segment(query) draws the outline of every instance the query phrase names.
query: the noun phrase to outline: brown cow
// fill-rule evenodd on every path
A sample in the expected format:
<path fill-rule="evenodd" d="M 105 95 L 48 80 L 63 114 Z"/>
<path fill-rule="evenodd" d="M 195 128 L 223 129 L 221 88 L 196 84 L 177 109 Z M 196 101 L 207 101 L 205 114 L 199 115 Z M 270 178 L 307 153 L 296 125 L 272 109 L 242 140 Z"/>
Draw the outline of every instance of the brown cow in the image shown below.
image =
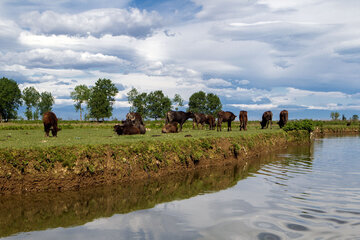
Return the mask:
<path fill-rule="evenodd" d="M 209 125 L 209 130 L 215 130 L 215 120 L 214 116 L 210 115 L 206 115 L 206 119 L 205 123 Z"/>
<path fill-rule="evenodd" d="M 220 131 L 222 131 L 221 126 L 222 122 L 227 122 L 228 124 L 228 131 L 231 131 L 231 122 L 237 117 L 232 112 L 228 112 L 220 111 L 218 114 L 217 130 L 218 132 L 220 127 Z"/>
<path fill-rule="evenodd" d="M 178 131 L 178 125 L 177 127 L 178 123 L 176 122 L 171 122 L 173 123 L 169 123 L 165 125 L 162 129 L 162 133 L 177 133 Z"/>
<path fill-rule="evenodd" d="M 270 128 L 272 128 L 272 119 L 273 115 L 271 111 L 267 111 L 263 113 L 262 117 L 262 121 L 260 122 L 261 126 L 262 129 L 267 128 L 268 128 L 268 127 L 270 123 Z"/>
<path fill-rule="evenodd" d="M 127 119 L 124 121 L 122 121 L 122 124 L 125 126 L 133 126 L 137 127 L 140 131 L 141 134 L 145 134 L 146 133 L 146 129 L 144 125 L 140 123 L 142 122 L 138 120 L 133 120 Z"/>
<path fill-rule="evenodd" d="M 143 120 L 140 114 L 135 112 L 129 112 L 128 114 L 127 112 L 126 119 L 128 119 L 134 122 L 138 122 L 142 125 L 144 125 Z"/>
<path fill-rule="evenodd" d="M 129 135 L 140 134 L 140 132 L 139 128 L 138 128 L 133 125 L 128 125 L 124 124 L 122 125 L 116 124 L 114 127 L 114 131 L 119 135 Z"/>
<path fill-rule="evenodd" d="M 194 118 L 194 114 L 191 112 L 186 112 L 186 113 L 182 111 L 168 111 L 166 114 L 166 119 L 165 124 L 172 123 L 172 122 L 176 122 L 180 124 L 180 131 L 182 131 L 182 126 L 185 122 L 186 120 L 190 118 Z"/>
<path fill-rule="evenodd" d="M 201 124 L 203 130 L 204 124 L 208 124 L 209 126 L 209 130 L 214 130 L 215 128 L 215 118 L 211 115 L 200 113 L 194 113 L 193 124 L 193 129 L 195 129 L 195 123 L 198 129 L 199 129 L 198 123 L 199 124 Z"/>
<path fill-rule="evenodd" d="M 245 132 L 247 129 L 247 121 L 248 123 L 247 111 L 240 111 L 239 117 L 240 123 L 240 132 L 243 129 Z"/>
<path fill-rule="evenodd" d="M 57 124 L 58 122 L 58 120 L 56 116 L 53 112 L 46 112 L 45 114 L 44 112 L 43 118 L 42 120 L 44 125 L 45 137 L 49 137 L 49 133 L 51 129 L 52 135 L 53 137 L 57 137 L 57 132 L 61 130 L 61 128 L 58 128 Z"/>
<path fill-rule="evenodd" d="M 280 112 L 280 119 L 278 123 L 280 127 L 281 128 L 285 126 L 288 120 L 288 111 L 286 110 L 284 110 Z"/>
<path fill-rule="evenodd" d="M 206 119 L 206 115 L 202 113 L 194 113 L 193 124 L 193 129 L 195 129 L 195 123 L 197 127 L 198 130 L 199 128 L 198 124 L 201 124 L 202 128 L 203 129 Z"/>

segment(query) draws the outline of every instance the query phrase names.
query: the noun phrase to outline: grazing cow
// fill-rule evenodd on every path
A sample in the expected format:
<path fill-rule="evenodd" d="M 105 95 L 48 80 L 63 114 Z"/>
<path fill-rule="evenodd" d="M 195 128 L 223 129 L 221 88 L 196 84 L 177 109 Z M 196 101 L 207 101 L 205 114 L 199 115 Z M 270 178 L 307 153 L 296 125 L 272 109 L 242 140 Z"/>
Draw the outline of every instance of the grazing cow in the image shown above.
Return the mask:
<path fill-rule="evenodd" d="M 49 133 L 51 129 L 52 135 L 53 137 L 57 137 L 57 132 L 61 130 L 61 128 L 58 128 L 57 124 L 58 120 L 56 116 L 53 112 L 46 112 L 45 114 L 44 112 L 43 118 L 42 120 L 44 125 L 45 137 L 49 137 Z"/>
<path fill-rule="evenodd" d="M 193 129 L 195 129 L 195 123 L 198 129 L 199 129 L 198 123 L 199 124 L 201 124 L 203 130 L 204 124 L 208 124 L 209 126 L 209 130 L 214 130 L 215 128 L 215 118 L 211 115 L 200 113 L 194 113 L 193 124 Z"/>
<path fill-rule="evenodd" d="M 186 112 L 186 113 L 182 111 L 168 111 L 166 114 L 166 119 L 165 124 L 172 123 L 172 122 L 176 122 L 180 124 L 180 131 L 182 131 L 182 126 L 185 122 L 186 120 L 190 118 L 194 118 L 194 114 L 191 112 Z"/>
<path fill-rule="evenodd" d="M 195 129 L 195 123 L 197 127 L 198 130 L 199 128 L 198 124 L 201 124 L 202 128 L 203 129 L 206 119 L 206 115 L 202 113 L 194 113 L 193 124 L 193 129 Z"/>
<path fill-rule="evenodd" d="M 243 129 L 245 132 L 247 129 L 247 121 L 248 123 L 247 111 L 240 111 L 239 117 L 240 123 L 240 132 Z"/>
<path fill-rule="evenodd" d="M 227 122 L 228 124 L 228 131 L 231 131 L 231 122 L 237 117 L 232 112 L 228 112 L 220 111 L 218 114 L 217 131 L 222 131 L 221 126 L 222 122 Z"/>
<path fill-rule="evenodd" d="M 272 128 L 272 119 L 273 115 L 271 111 L 267 111 L 263 113 L 262 117 L 262 121 L 260 122 L 261 126 L 262 129 L 267 128 L 268 128 L 268 127 L 270 123 L 270 128 Z"/>
<path fill-rule="evenodd" d="M 138 128 L 133 125 L 128 125 L 124 124 L 122 125 L 116 124 L 114 127 L 114 131 L 119 135 L 129 135 L 140 134 L 140 132 L 139 128 Z"/>
<path fill-rule="evenodd" d="M 280 119 L 278 123 L 280 127 L 280 128 L 284 127 L 288 120 L 288 111 L 286 110 L 284 110 L 280 112 Z"/>
<path fill-rule="evenodd" d="M 214 116 L 210 115 L 206 115 L 206 119 L 205 123 L 209 125 L 209 130 L 215 130 L 215 120 Z"/>
<path fill-rule="evenodd" d="M 143 120 L 140 114 L 135 112 L 129 112 L 128 114 L 127 112 L 126 119 L 128 119 L 134 122 L 138 122 L 142 125 L 144 125 Z"/>
<path fill-rule="evenodd" d="M 178 131 L 178 125 L 177 127 L 178 123 L 176 122 L 171 122 L 173 123 L 169 123 L 165 125 L 162 129 L 162 133 L 177 133 Z"/>

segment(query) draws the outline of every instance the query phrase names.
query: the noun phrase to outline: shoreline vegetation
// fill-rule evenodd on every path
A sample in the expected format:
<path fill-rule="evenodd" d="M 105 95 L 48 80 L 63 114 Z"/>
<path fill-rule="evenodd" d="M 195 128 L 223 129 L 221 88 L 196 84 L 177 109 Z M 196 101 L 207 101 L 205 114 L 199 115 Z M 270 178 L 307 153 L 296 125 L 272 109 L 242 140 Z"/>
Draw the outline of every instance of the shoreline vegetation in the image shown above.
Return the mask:
<path fill-rule="evenodd" d="M 311 135 L 319 136 L 332 133 L 338 134 L 345 133 L 359 133 L 359 127 L 358 122 L 348 126 L 327 121 L 315 123 L 314 132 L 301 130 L 285 132 L 274 124 L 273 129 L 260 130 L 259 121 L 249 121 L 248 131 L 239 131 L 239 122 L 234 122 L 231 132 L 227 132 L 224 127 L 222 132 L 192 129 L 192 124 L 189 120 L 184 126 L 183 132 L 174 134 L 161 134 L 162 121 L 146 122 L 147 131 L 146 135 L 118 136 L 111 130 L 116 122 L 109 122 L 97 123 L 70 121 L 60 121 L 60 126 L 62 130 L 57 138 L 45 138 L 41 122 L 32 121 L 28 123 L 18 122 L 0 123 L 0 194 L 74 190 L 117 183 L 134 183 L 151 178 L 158 178 L 176 173 L 193 171 L 197 169 L 203 169 L 230 164 L 236 162 L 242 167 L 246 168 L 253 157 L 260 154 L 284 148 L 292 144 L 302 144 L 308 142 Z"/>

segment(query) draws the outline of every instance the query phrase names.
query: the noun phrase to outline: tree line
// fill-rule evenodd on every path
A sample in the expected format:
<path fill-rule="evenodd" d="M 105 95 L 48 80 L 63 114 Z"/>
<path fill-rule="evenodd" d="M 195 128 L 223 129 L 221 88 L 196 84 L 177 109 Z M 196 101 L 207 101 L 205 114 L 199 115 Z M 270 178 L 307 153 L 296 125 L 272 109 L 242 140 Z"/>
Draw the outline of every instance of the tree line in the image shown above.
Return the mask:
<path fill-rule="evenodd" d="M 38 120 L 46 111 L 52 111 L 52 107 L 55 102 L 54 98 L 50 92 L 39 92 L 33 87 L 27 87 L 21 92 L 16 81 L 4 77 L 0 79 L 0 120 L 4 119 L 6 121 L 17 118 L 17 110 L 23 103 L 26 107 L 25 116 L 28 120 Z M 113 82 L 109 79 L 98 79 L 94 86 L 90 87 L 83 85 L 76 86 L 70 95 L 74 103 L 75 111 L 80 112 L 80 120 L 96 119 L 98 121 L 103 120 L 112 116 L 113 106 L 115 102 L 115 96 L 119 91 Z M 141 114 L 143 118 L 159 119 L 165 117 L 166 112 L 173 110 L 177 111 L 179 108 L 184 106 L 184 101 L 180 94 L 176 94 L 172 100 L 162 92 L 162 90 L 153 91 L 149 93 L 143 92 L 139 92 L 136 88 L 132 88 L 127 94 L 127 98 L 130 105 L 130 111 L 137 112 Z M 216 94 L 199 91 L 190 96 L 187 110 L 196 113 L 203 113 L 215 115 L 221 110 L 222 106 L 220 99 Z"/>

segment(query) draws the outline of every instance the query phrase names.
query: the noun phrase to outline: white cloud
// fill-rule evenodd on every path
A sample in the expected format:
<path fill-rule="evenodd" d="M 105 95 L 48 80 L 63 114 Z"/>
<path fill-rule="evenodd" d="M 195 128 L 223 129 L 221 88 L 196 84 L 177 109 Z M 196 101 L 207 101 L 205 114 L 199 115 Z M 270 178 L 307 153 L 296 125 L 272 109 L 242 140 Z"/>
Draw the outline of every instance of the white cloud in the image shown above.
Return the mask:
<path fill-rule="evenodd" d="M 155 12 L 149 12 L 145 10 L 140 10 L 135 8 L 125 9 L 115 9 L 108 8 L 104 9 L 96 9 L 77 14 L 63 14 L 51 11 L 46 11 L 42 13 L 36 11 L 26 14 L 21 17 L 21 23 L 23 27 L 28 28 L 33 32 L 39 34 L 55 34 L 59 35 L 63 34 L 70 35 L 80 35 L 84 36 L 88 35 L 99 36 L 107 34 L 114 35 L 127 35 L 135 37 L 145 37 L 151 34 L 154 29 L 160 27 L 161 23 L 161 17 Z"/>

